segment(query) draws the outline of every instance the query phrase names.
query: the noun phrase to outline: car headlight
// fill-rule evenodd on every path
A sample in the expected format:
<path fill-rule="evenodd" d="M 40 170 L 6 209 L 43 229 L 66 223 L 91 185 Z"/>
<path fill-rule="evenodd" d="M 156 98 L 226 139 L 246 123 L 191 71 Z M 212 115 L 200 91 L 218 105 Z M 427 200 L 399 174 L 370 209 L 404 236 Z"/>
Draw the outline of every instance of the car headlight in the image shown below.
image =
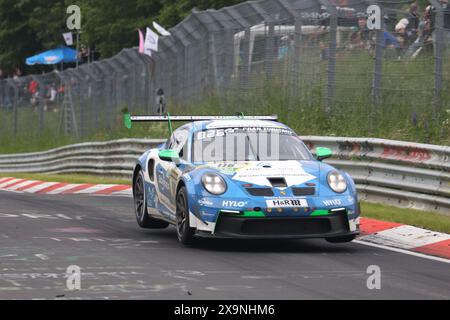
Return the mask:
<path fill-rule="evenodd" d="M 343 175 L 336 171 L 331 171 L 328 175 L 327 180 L 329 185 L 332 190 L 338 193 L 343 193 L 347 188 L 347 183 L 345 178 Z"/>
<path fill-rule="evenodd" d="M 204 188 L 210 193 L 216 195 L 220 195 L 226 192 L 227 188 L 227 186 L 225 182 L 222 177 L 217 174 L 211 173 L 207 173 L 203 175 L 201 180 Z"/>

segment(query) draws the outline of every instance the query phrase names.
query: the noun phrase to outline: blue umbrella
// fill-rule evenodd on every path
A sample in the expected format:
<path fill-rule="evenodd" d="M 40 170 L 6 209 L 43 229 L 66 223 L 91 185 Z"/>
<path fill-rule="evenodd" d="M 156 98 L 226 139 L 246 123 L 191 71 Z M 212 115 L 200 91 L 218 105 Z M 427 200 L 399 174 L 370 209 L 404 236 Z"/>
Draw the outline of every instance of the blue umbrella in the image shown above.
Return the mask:
<path fill-rule="evenodd" d="M 65 46 L 50 50 L 28 58 L 26 60 L 26 64 L 29 65 L 41 64 L 46 65 L 51 65 L 61 63 L 72 63 L 77 61 L 77 51 L 71 48 Z"/>

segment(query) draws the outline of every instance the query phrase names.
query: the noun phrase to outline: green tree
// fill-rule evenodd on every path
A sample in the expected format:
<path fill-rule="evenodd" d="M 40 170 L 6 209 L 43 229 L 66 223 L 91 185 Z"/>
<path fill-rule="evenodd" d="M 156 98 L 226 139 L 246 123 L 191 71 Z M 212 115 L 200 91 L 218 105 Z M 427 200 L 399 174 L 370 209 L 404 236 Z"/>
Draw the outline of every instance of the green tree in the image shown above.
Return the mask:
<path fill-rule="evenodd" d="M 111 57 L 124 48 L 135 46 L 137 42 L 137 29 L 149 26 L 153 20 L 168 28 L 173 27 L 188 15 L 194 7 L 200 10 L 233 5 L 243 0 L 97 0 L 0 0 L 0 67 L 9 73 L 17 66 L 24 66 L 26 58 L 42 51 L 64 44 L 62 33 L 67 31 L 65 24 L 67 18 L 66 9 L 69 4 L 80 5 L 82 17 L 82 26 L 81 43 L 95 46 L 100 53 L 101 58 Z"/>

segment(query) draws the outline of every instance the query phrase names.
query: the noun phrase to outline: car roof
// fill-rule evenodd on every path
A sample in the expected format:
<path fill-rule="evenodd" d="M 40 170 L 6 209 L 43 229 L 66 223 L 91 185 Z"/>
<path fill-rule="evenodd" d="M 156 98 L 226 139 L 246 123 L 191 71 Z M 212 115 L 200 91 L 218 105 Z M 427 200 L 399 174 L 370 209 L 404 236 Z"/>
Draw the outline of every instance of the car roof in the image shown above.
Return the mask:
<path fill-rule="evenodd" d="M 292 130 L 287 126 L 278 122 L 266 120 L 251 120 L 237 119 L 235 120 L 221 120 L 203 121 L 193 122 L 192 127 L 194 132 L 202 131 L 212 129 L 237 128 L 259 128 L 257 127 L 266 128 L 274 128 L 287 129 Z"/>

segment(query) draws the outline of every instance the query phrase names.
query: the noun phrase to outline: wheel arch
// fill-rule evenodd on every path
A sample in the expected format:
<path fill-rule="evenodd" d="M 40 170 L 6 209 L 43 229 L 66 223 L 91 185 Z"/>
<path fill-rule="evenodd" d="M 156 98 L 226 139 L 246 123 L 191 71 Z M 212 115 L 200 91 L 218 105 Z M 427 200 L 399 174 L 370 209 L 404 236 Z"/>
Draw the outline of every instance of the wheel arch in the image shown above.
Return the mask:
<path fill-rule="evenodd" d="M 134 195 L 134 187 L 137 177 L 139 174 L 141 170 L 142 169 L 141 164 L 137 163 L 133 171 L 132 183 L 133 189 L 132 187 L 133 193 Z"/>

